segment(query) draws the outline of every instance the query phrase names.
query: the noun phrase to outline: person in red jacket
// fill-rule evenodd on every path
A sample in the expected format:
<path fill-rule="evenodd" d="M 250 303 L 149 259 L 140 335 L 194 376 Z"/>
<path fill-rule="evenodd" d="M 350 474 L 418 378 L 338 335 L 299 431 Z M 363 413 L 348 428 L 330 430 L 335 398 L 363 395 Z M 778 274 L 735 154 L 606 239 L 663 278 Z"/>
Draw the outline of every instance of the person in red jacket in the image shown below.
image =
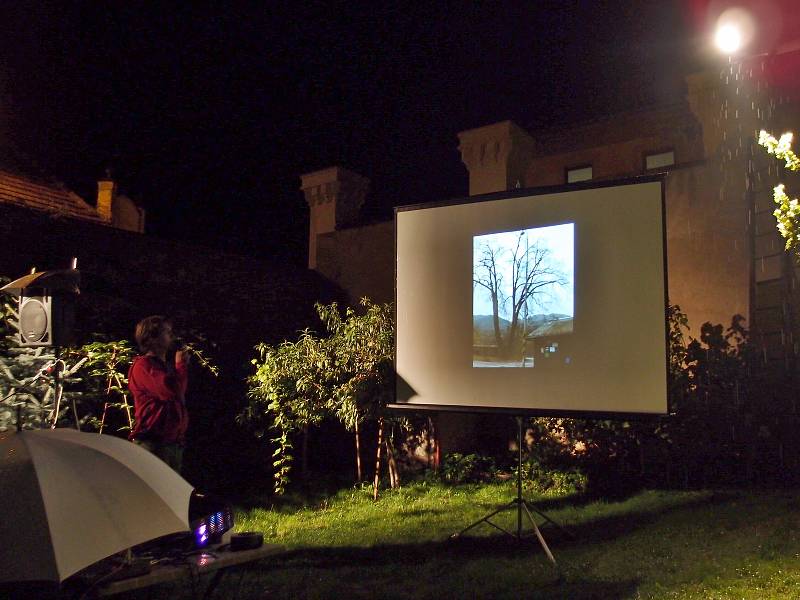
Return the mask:
<path fill-rule="evenodd" d="M 188 353 L 182 349 L 175 352 L 174 365 L 167 363 L 167 355 L 175 340 L 171 321 L 164 316 L 154 315 L 143 319 L 136 325 L 135 338 L 142 354 L 134 358 L 128 374 L 128 386 L 134 400 L 135 424 L 130 436 L 131 441 L 140 445 L 159 457 L 177 472 L 181 469 L 185 436 L 188 425 L 188 414 L 184 403 L 188 380 Z"/>

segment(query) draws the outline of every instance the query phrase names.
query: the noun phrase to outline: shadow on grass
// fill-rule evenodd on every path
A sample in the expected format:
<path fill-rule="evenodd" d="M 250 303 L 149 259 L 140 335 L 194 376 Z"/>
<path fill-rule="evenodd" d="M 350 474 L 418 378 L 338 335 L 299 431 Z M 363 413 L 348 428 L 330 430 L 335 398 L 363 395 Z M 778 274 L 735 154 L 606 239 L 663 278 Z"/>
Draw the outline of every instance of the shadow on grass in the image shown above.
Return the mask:
<path fill-rule="evenodd" d="M 464 536 L 416 543 L 390 543 L 367 547 L 307 547 L 290 551 L 268 564 L 257 565 L 256 579 L 268 586 L 279 579 L 287 586 L 319 577 L 328 578 L 328 585 L 335 585 L 336 595 L 347 594 L 354 598 L 365 597 L 357 591 L 362 588 L 388 598 L 399 597 L 394 573 L 403 573 L 403 578 L 419 582 L 416 598 L 440 597 L 451 584 L 457 591 L 463 580 L 475 585 L 473 597 L 481 597 L 484 589 L 494 597 L 533 597 L 547 600 L 567 598 L 580 600 L 634 597 L 641 581 L 627 577 L 615 581 L 585 577 L 560 558 L 559 553 L 579 544 L 590 544 L 623 537 L 656 521 L 667 514 L 692 510 L 696 507 L 728 501 L 737 495 L 721 493 L 663 506 L 632 507 L 620 515 L 602 516 L 561 530 L 549 524 L 541 525 L 541 517 L 537 518 L 547 543 L 559 562 L 560 569 L 550 564 L 538 540 L 532 533 L 526 515 L 522 521 L 528 534 L 521 541 L 499 532 L 488 535 Z M 584 504 L 582 498 L 575 497 L 559 502 L 537 503 L 535 508 L 542 510 L 545 504 L 552 509 Z M 516 506 L 502 513 L 509 531 L 516 531 Z M 530 564 L 528 575 L 521 575 L 519 567 L 511 567 L 507 573 L 494 571 L 498 564 L 515 565 Z M 350 583 L 358 569 L 357 585 L 350 591 Z M 479 528 L 491 528 L 486 523 Z M 359 571 L 360 564 L 368 568 Z M 561 577 L 571 571 L 572 576 Z"/>
<path fill-rule="evenodd" d="M 369 547 L 323 547 L 296 549 L 282 556 L 288 563 L 311 565 L 321 568 L 333 568 L 368 563 L 373 566 L 403 564 L 409 565 L 426 563 L 432 560 L 446 557 L 448 561 L 459 561 L 484 558 L 490 556 L 498 558 L 505 557 L 533 556 L 541 551 L 537 542 L 529 543 L 525 539 L 521 544 L 504 536 L 499 536 L 467 538 L 416 543 L 396 544 L 382 544 Z"/>
<path fill-rule="evenodd" d="M 305 547 L 292 550 L 250 566 L 245 593 L 239 598 L 267 598 L 345 597 L 354 599 L 379 597 L 392 598 L 413 597 L 417 599 L 449 597 L 504 598 L 526 597 L 549 600 L 566 598 L 580 600 L 635 597 L 641 581 L 630 577 L 631 573 L 623 572 L 614 580 L 610 577 L 592 579 L 582 566 L 571 564 L 561 556 L 576 556 L 566 551 L 578 545 L 619 538 L 646 526 L 671 513 L 690 512 L 697 508 L 731 501 L 740 495 L 725 492 L 687 498 L 666 505 L 656 502 L 624 507 L 624 514 L 604 515 L 602 505 L 591 519 L 566 527 L 576 540 L 550 525 L 542 526 L 543 533 L 563 572 L 551 566 L 536 538 L 530 535 L 519 542 L 488 527 L 493 534 L 407 543 L 387 543 L 368 547 L 352 546 Z M 535 508 L 552 510 L 584 504 L 582 497 L 574 497 L 552 502 L 538 502 Z M 515 506 L 503 515 L 516 526 Z M 421 509 L 407 513 L 419 515 L 441 512 L 436 509 Z M 218 590 L 225 598 L 234 588 L 226 586 Z"/>
<path fill-rule="evenodd" d="M 335 579 L 336 596 L 393 598 L 405 597 L 395 578 L 400 577 L 404 585 L 414 581 L 414 597 L 418 599 L 448 597 L 452 594 L 460 595 L 465 579 L 472 587 L 468 597 L 560 599 L 581 600 L 632 597 L 641 582 L 634 579 L 615 581 L 586 578 L 564 579 L 560 571 L 549 563 L 536 539 L 518 541 L 501 535 L 488 537 L 466 538 L 436 542 L 382 545 L 370 547 L 339 547 L 298 549 L 267 563 L 263 562 L 251 568 L 256 588 L 261 581 L 268 588 L 278 585 L 285 590 L 298 582 L 314 581 L 317 574 Z M 497 563 L 487 563 L 487 558 L 506 560 L 511 559 L 537 566 L 531 571 L 511 568 L 509 572 L 496 572 Z M 359 590 L 370 590 L 368 595 L 359 594 Z"/>
<path fill-rule="evenodd" d="M 603 541 L 617 538 L 649 525 L 666 515 L 688 510 L 698 506 L 718 505 L 730 501 L 740 495 L 734 492 L 715 492 L 709 496 L 699 497 L 666 506 L 654 507 L 629 508 L 622 514 L 592 518 L 576 524 L 562 525 L 563 530 L 548 523 L 534 513 L 534 517 L 549 545 L 558 547 L 565 544 Z M 548 510 L 555 510 L 551 506 L 562 508 L 569 505 L 560 504 L 548 505 L 544 503 L 530 503 L 532 507 L 547 514 Z M 532 533 L 529 521 L 523 515 L 523 525 Z"/>
<path fill-rule="evenodd" d="M 633 597 L 639 585 L 639 581 L 633 580 L 614 582 L 585 579 L 585 580 L 566 582 L 559 581 L 529 590 L 530 595 L 538 600 L 563 599 L 567 598 L 571 600 L 606 600 Z"/>
<path fill-rule="evenodd" d="M 495 530 L 489 524 L 481 523 L 472 531 L 484 533 L 480 535 L 465 534 L 457 538 L 445 538 L 441 540 L 416 543 L 390 543 L 367 547 L 336 546 L 328 547 L 309 547 L 293 550 L 282 556 L 284 561 L 322 568 L 349 566 L 367 561 L 371 564 L 421 564 L 435 557 L 446 556 L 450 559 L 468 560 L 490 556 L 497 558 L 544 555 L 538 540 L 534 535 L 527 516 L 523 512 L 523 539 L 519 541 L 512 537 Z M 562 529 L 546 522 L 534 512 L 534 517 L 552 551 L 576 544 L 590 543 L 619 538 L 651 524 L 667 514 L 690 510 L 694 507 L 725 502 L 735 497 L 735 493 L 716 493 L 711 496 L 699 497 L 690 501 L 658 508 L 641 510 L 629 509 L 622 514 L 596 518 L 577 524 L 564 525 Z M 491 519 L 504 526 L 507 531 L 516 532 L 516 507 L 510 507 Z M 441 512 L 436 509 L 421 509 L 407 513 L 410 517 Z M 543 503 L 533 503 L 536 509 L 543 510 Z M 485 535 L 487 529 L 495 532 L 491 535 Z M 472 524 L 465 520 L 463 527 Z"/>

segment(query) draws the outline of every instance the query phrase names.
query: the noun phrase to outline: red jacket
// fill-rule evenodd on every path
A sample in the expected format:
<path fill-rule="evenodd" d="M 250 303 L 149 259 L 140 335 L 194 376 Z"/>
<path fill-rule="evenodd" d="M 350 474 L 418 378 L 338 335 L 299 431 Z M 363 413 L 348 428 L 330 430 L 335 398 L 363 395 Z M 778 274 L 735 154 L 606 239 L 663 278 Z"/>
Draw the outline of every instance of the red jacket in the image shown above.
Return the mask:
<path fill-rule="evenodd" d="M 136 422 L 129 439 L 151 440 L 162 443 L 183 443 L 188 423 L 188 415 L 185 405 L 185 396 L 188 380 L 188 368 L 186 363 L 179 363 L 174 370 L 168 368 L 159 358 L 151 356 L 136 356 L 133 361 L 128 374 L 128 386 L 133 396 Z"/>

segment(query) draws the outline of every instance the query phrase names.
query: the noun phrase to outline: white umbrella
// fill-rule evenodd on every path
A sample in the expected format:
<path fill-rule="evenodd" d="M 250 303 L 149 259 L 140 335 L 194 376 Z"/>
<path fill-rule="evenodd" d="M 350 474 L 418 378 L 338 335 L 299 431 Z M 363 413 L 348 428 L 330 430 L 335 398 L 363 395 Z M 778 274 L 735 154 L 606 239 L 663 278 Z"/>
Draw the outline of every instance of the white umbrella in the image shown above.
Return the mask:
<path fill-rule="evenodd" d="M 56 429 L 0 433 L 0 582 L 42 580 L 60 582 L 85 567 L 132 546 L 172 533 L 189 531 L 188 510 L 192 486 L 154 455 L 133 443 L 111 436 L 80 432 L 70 429 Z"/>

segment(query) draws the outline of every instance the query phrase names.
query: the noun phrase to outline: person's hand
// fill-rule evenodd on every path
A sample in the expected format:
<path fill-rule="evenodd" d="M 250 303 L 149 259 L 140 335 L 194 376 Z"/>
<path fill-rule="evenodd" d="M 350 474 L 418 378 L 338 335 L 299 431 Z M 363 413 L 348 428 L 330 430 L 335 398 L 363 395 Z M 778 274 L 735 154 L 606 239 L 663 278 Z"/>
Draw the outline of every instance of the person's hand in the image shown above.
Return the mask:
<path fill-rule="evenodd" d="M 184 349 L 178 349 L 175 354 L 175 365 L 178 366 L 181 364 L 188 365 L 190 360 L 190 354 L 188 350 Z"/>

